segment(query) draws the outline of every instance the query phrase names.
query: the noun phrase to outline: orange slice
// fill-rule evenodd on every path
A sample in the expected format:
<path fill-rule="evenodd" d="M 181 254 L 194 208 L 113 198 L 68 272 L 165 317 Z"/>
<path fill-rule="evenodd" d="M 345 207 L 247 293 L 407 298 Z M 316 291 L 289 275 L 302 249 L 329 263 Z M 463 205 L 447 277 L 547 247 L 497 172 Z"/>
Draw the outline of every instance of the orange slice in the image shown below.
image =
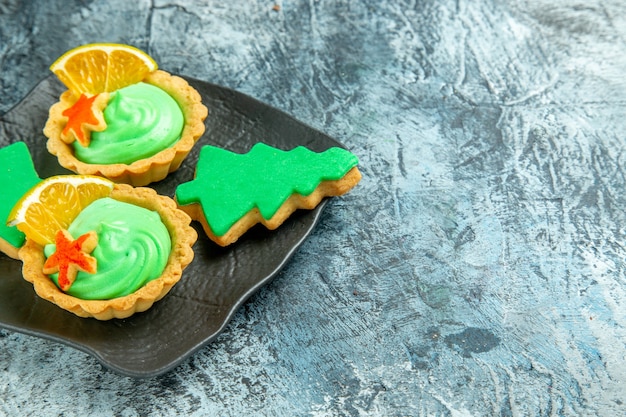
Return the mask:
<path fill-rule="evenodd" d="M 57 231 L 61 229 L 67 229 L 71 223 L 82 210 L 93 201 L 110 195 L 115 183 L 101 177 L 82 175 L 61 175 L 48 178 L 36 185 L 23 196 L 13 208 L 7 220 L 8 226 L 15 226 L 30 239 L 42 245 L 54 242 Z"/>
<path fill-rule="evenodd" d="M 141 81 L 149 73 L 157 69 L 157 64 L 151 57 L 144 52 L 134 47 L 128 45 L 107 43 L 97 43 L 84 45 L 73 49 L 60 56 L 49 68 L 69 90 L 79 94 L 85 93 L 94 94 L 105 92 L 110 92 Z"/>

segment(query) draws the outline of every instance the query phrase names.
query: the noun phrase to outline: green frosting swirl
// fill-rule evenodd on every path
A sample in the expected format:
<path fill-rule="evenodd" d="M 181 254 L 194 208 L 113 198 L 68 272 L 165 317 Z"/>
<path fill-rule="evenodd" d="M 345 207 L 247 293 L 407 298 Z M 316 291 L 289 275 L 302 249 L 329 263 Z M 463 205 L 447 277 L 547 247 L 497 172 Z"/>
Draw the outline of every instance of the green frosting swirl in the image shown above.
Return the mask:
<path fill-rule="evenodd" d="M 98 245 L 91 254 L 97 259 L 97 272 L 93 274 L 79 272 L 75 281 L 66 293 L 81 299 L 104 300 L 124 296 L 130 294 L 161 275 L 167 263 L 171 250 L 171 239 L 168 231 L 157 213 L 141 207 L 108 198 L 103 198 L 93 202 L 80 213 L 67 230 L 75 238 L 93 230 L 98 234 Z M 44 252 L 47 257 L 53 254 L 57 248 L 51 244 L 45 247 Z M 52 274 L 51 279 L 58 285 L 57 274 Z"/>
<path fill-rule="evenodd" d="M 84 147 L 77 141 L 73 143 L 76 158 L 86 163 L 95 164 L 109 164 L 120 163 L 129 164 L 138 160 L 150 157 L 167 148 L 179 140 L 184 124 L 184 116 L 177 102 L 163 90 L 153 85 L 140 82 L 113 92 L 103 113 L 107 126 L 103 132 L 91 132 L 91 141 L 88 147 Z"/>

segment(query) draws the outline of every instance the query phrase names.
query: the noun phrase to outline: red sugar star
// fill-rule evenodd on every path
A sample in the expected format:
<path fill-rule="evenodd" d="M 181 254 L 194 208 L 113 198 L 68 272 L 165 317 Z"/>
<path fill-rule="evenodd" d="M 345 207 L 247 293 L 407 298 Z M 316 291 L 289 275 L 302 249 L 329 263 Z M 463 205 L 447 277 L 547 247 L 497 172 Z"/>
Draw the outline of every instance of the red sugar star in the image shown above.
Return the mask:
<path fill-rule="evenodd" d="M 97 234 L 93 231 L 87 233 L 74 240 L 67 230 L 59 230 L 56 235 L 55 239 L 56 243 L 56 252 L 47 259 L 42 270 L 46 274 L 50 274 L 59 272 L 58 283 L 62 291 L 67 291 L 73 283 L 79 270 L 94 274 L 97 270 L 97 259 L 89 255 L 95 248 L 98 242 Z"/>
<path fill-rule="evenodd" d="M 78 100 L 70 107 L 63 111 L 62 115 L 69 119 L 62 132 L 62 138 L 66 143 L 70 143 L 76 140 L 83 146 L 89 146 L 91 131 L 103 131 L 106 127 L 106 123 L 103 116 L 102 111 L 108 100 L 107 94 L 102 95 L 98 94 L 88 98 L 85 94 L 81 94 Z"/>

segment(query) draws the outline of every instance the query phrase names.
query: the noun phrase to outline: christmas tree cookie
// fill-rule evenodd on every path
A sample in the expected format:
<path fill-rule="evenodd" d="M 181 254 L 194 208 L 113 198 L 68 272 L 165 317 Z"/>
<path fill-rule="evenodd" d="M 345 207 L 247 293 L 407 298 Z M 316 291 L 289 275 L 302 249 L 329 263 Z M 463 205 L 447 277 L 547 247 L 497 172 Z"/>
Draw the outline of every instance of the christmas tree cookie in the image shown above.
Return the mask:
<path fill-rule="evenodd" d="M 201 149 L 194 180 L 177 186 L 175 198 L 180 208 L 202 224 L 208 237 L 221 246 L 226 246 L 234 242 L 255 224 L 261 223 L 271 230 L 276 229 L 297 209 L 314 209 L 324 197 L 343 195 L 356 185 L 361 178 L 356 155 L 337 147 L 318 153 L 301 146 L 287 152 L 258 142 L 247 154 L 238 154 L 212 146 L 205 146 Z"/>
<path fill-rule="evenodd" d="M 2 196 L 0 199 L 0 250 L 16 260 L 19 248 L 25 243 L 25 235 L 15 227 L 11 227 L 6 224 L 6 220 L 14 205 L 19 201 L 23 194 L 40 181 L 27 146 L 24 142 L 17 142 L 6 147 L 0 149 L 0 183 L 3 187 Z"/>

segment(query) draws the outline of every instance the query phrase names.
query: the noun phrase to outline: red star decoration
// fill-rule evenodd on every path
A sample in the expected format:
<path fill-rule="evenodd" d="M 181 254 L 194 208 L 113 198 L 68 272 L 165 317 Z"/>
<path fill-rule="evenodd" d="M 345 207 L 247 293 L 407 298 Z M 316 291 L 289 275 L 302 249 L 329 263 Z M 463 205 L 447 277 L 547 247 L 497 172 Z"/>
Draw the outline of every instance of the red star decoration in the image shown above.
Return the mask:
<path fill-rule="evenodd" d="M 103 131 L 106 127 L 106 123 L 103 116 L 102 111 L 108 101 L 108 97 L 99 94 L 89 97 L 82 93 L 78 100 L 70 107 L 63 111 L 62 115 L 69 118 L 62 132 L 62 138 L 66 143 L 70 143 L 76 140 L 83 146 L 89 146 L 91 131 Z"/>
<path fill-rule="evenodd" d="M 79 270 L 94 274 L 97 270 L 97 259 L 89 255 L 95 248 L 98 242 L 97 234 L 93 231 L 87 233 L 74 240 L 67 230 L 62 229 L 58 231 L 55 238 L 56 244 L 56 252 L 49 257 L 44 264 L 43 271 L 46 275 L 59 272 L 58 280 L 58 284 L 62 291 L 67 291 L 73 283 Z"/>

